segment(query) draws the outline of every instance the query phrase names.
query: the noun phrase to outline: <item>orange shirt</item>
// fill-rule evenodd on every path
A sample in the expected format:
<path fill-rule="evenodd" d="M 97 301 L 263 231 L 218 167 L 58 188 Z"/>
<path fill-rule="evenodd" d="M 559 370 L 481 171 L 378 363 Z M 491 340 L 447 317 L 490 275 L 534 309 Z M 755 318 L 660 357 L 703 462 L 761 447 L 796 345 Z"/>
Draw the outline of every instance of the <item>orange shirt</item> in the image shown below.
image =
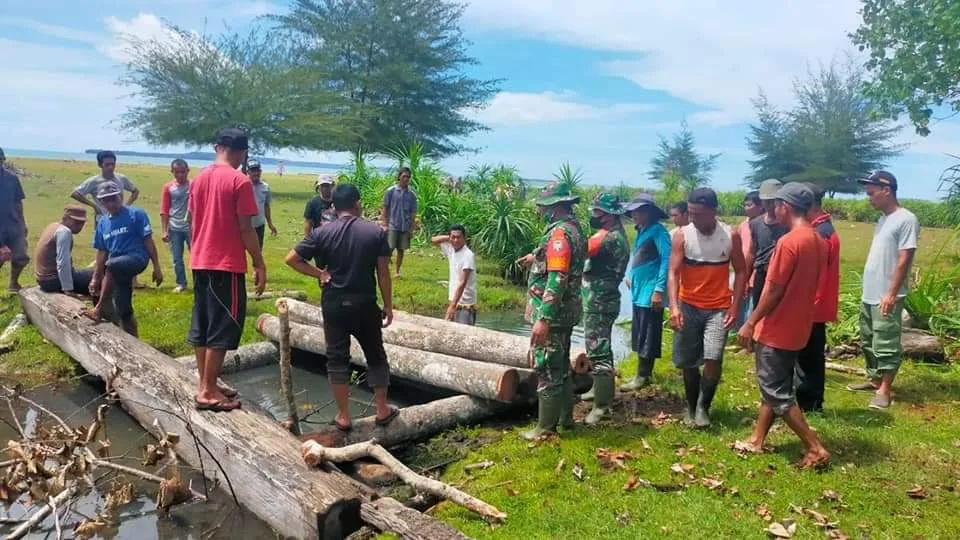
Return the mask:
<path fill-rule="evenodd" d="M 793 229 L 779 239 L 768 267 L 766 291 L 773 283 L 786 289 L 781 300 L 768 315 L 759 321 L 754 332 L 754 340 L 770 347 L 793 351 L 800 351 L 806 346 L 813 325 L 814 309 L 820 274 L 827 261 L 827 249 L 825 243 L 812 227 L 805 225 Z"/>
<path fill-rule="evenodd" d="M 717 226 L 711 235 L 702 234 L 692 223 L 682 228 L 684 240 L 684 264 L 680 272 L 680 300 L 696 308 L 706 310 L 715 310 L 728 309 L 733 302 L 729 284 L 730 266 L 730 259 L 732 251 L 732 232 L 729 226 L 721 222 L 717 222 Z"/>

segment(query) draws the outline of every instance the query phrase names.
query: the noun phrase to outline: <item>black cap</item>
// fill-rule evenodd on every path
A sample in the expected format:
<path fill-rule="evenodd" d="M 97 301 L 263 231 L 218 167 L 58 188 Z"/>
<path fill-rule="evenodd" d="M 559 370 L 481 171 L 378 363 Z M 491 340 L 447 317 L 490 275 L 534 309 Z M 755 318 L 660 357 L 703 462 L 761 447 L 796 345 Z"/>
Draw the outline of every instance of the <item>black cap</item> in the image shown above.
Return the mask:
<path fill-rule="evenodd" d="M 896 190 L 898 185 L 896 177 L 890 172 L 882 170 L 878 170 L 865 179 L 858 180 L 859 183 L 865 185 L 875 185 L 883 187 L 889 187 L 894 190 Z"/>
<path fill-rule="evenodd" d="M 261 170 L 262 168 L 261 164 L 258 160 L 254 159 L 249 159 L 247 162 L 247 169 L 250 170 Z"/>
<path fill-rule="evenodd" d="M 215 144 L 221 146 L 234 150 L 248 150 L 248 141 L 246 132 L 238 128 L 225 128 L 218 133 Z"/>
<path fill-rule="evenodd" d="M 717 209 L 719 205 L 716 192 L 710 188 L 706 187 L 699 187 L 690 192 L 687 202 L 693 204 L 699 204 L 712 209 Z"/>
<path fill-rule="evenodd" d="M 825 196 L 826 192 L 824 188 L 820 185 L 814 182 L 806 182 L 805 185 L 811 190 L 814 195 L 814 199 L 815 203 L 819 205 L 823 200 Z"/>
<path fill-rule="evenodd" d="M 797 182 L 789 182 L 779 189 L 773 199 L 785 202 L 803 211 L 809 210 L 813 206 L 815 198 L 815 194 L 809 186 L 803 183 Z"/>

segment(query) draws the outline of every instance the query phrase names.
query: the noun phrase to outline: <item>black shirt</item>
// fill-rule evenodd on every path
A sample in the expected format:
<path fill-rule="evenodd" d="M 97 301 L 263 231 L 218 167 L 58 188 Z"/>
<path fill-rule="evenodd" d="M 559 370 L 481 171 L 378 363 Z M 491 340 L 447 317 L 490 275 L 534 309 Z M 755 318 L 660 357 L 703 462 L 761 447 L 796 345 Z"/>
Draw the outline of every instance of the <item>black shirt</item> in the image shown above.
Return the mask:
<path fill-rule="evenodd" d="M 318 267 L 327 269 L 331 277 L 331 281 L 323 290 L 322 305 L 332 305 L 327 302 L 376 303 L 376 278 L 375 273 L 379 257 L 390 257 L 386 233 L 375 223 L 353 216 L 344 216 L 319 228 L 315 229 L 294 248 L 297 254 L 305 260 L 314 259 Z"/>
<path fill-rule="evenodd" d="M 7 231 L 17 228 L 22 228 L 19 211 L 17 210 L 18 205 L 25 197 L 19 178 L 14 174 L 0 166 L 0 230 Z"/>
<path fill-rule="evenodd" d="M 303 218 L 310 221 L 313 228 L 319 227 L 322 223 L 335 221 L 336 217 L 336 212 L 334 211 L 332 202 L 324 199 L 318 194 L 313 197 L 306 205 Z"/>
<path fill-rule="evenodd" d="M 755 258 L 754 263 L 754 268 L 765 271 L 772 257 L 774 249 L 778 240 L 788 232 L 787 227 L 778 223 L 770 224 L 766 223 L 764 214 L 750 220 L 749 225 L 751 236 L 751 251 Z"/>

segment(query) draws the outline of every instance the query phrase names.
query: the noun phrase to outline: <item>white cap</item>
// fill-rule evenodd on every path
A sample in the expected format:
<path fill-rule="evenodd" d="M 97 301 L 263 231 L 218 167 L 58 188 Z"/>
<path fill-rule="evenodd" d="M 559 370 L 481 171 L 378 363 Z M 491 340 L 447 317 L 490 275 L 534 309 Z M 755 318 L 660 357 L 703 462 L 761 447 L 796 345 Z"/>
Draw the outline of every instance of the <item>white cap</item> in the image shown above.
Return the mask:
<path fill-rule="evenodd" d="M 333 174 L 319 174 L 315 183 L 315 188 L 325 184 L 332 185 L 336 183 Z"/>

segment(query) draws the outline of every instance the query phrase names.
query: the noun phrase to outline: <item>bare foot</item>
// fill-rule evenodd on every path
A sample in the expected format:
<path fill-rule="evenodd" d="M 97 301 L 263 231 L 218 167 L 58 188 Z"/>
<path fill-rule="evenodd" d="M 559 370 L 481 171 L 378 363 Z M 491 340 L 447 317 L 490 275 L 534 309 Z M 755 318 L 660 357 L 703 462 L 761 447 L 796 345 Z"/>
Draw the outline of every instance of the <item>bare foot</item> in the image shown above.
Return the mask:
<path fill-rule="evenodd" d="M 758 454 L 763 453 L 763 441 L 755 442 L 752 438 L 745 441 L 739 440 L 735 441 L 731 446 L 734 451 L 741 455 L 754 454 Z"/>
<path fill-rule="evenodd" d="M 102 312 L 99 308 L 89 308 L 81 311 L 81 315 L 90 319 L 96 322 L 103 321 Z"/>
<path fill-rule="evenodd" d="M 809 450 L 798 463 L 798 467 L 802 470 L 820 469 L 825 467 L 829 464 L 831 456 L 827 450 L 821 447 L 822 448 Z"/>

